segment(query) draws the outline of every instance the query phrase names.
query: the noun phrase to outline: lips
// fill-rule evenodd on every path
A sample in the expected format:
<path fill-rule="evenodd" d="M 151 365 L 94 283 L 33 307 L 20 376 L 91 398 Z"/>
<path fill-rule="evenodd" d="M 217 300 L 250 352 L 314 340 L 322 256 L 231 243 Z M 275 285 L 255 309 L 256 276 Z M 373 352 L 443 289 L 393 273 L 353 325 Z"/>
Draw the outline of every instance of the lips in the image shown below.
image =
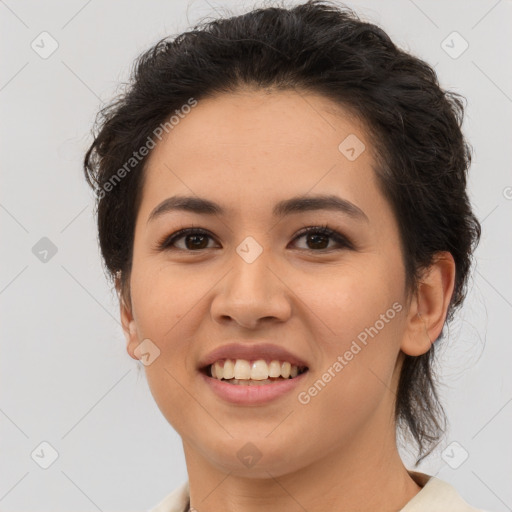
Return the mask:
<path fill-rule="evenodd" d="M 309 368 L 309 364 L 306 361 L 284 348 L 274 344 L 260 343 L 258 344 L 254 343 L 248 344 L 232 343 L 220 347 L 210 352 L 200 360 L 198 369 L 204 372 L 214 363 L 228 359 L 234 360 L 239 359 L 243 359 L 248 361 L 265 360 L 269 362 L 273 360 L 286 361 L 295 366 Z"/>
<path fill-rule="evenodd" d="M 207 389 L 224 402 L 238 406 L 263 406 L 275 400 L 282 399 L 291 394 L 307 376 L 309 366 L 308 362 L 283 347 L 274 344 L 264 343 L 247 342 L 243 343 L 232 343 L 217 348 L 203 357 L 198 364 L 199 374 Z M 235 378 L 224 380 L 224 374 L 226 361 L 229 367 L 237 364 L 243 367 L 237 370 L 242 371 L 241 379 Z M 274 374 L 276 363 L 280 364 L 281 371 L 290 378 L 276 377 L 270 377 L 270 373 Z M 265 379 L 261 371 L 266 364 L 272 364 L 268 368 L 269 377 Z M 258 370 L 256 377 L 263 380 L 252 380 L 252 369 Z M 243 366 L 247 367 L 251 366 L 251 374 L 248 380 L 247 369 Z M 222 371 L 223 375 L 217 374 L 217 370 Z M 232 377 L 235 377 L 235 369 L 233 366 L 233 373 Z M 211 374 L 212 368 L 216 375 Z M 294 366 L 294 373 L 290 373 Z"/>

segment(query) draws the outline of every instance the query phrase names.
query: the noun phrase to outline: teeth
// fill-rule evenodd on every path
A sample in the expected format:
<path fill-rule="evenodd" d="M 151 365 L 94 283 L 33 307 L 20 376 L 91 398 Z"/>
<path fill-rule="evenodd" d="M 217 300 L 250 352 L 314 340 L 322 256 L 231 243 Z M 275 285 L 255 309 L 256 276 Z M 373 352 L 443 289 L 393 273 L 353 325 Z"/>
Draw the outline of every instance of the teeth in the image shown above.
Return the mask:
<path fill-rule="evenodd" d="M 251 373 L 251 367 L 249 362 L 245 360 L 237 359 L 234 366 L 234 375 L 235 379 L 243 379 L 247 380 L 250 379 Z"/>
<path fill-rule="evenodd" d="M 299 367 L 286 361 L 281 362 L 277 360 L 273 360 L 268 364 L 262 359 L 251 362 L 247 360 L 239 359 L 234 360 L 226 359 L 228 360 L 218 361 L 211 365 L 211 376 L 219 380 L 229 380 L 234 384 L 259 384 L 270 383 L 274 379 L 281 377 L 285 379 L 296 377 L 299 373 Z"/>
<path fill-rule="evenodd" d="M 291 364 L 288 362 L 283 362 L 281 366 L 281 376 L 284 378 L 289 378 L 291 369 Z"/>
<path fill-rule="evenodd" d="M 252 363 L 250 376 L 251 380 L 263 380 L 267 379 L 269 375 L 268 366 L 265 360 L 258 360 Z"/>
<path fill-rule="evenodd" d="M 219 362 L 215 362 L 213 366 L 212 364 L 212 377 L 219 379 L 219 380 L 223 378 L 223 367 Z"/>
<path fill-rule="evenodd" d="M 269 366 L 269 377 L 271 377 L 275 378 L 280 376 L 281 374 L 281 366 L 279 362 L 279 361 L 272 360 Z"/>
<path fill-rule="evenodd" d="M 246 386 L 252 386 L 250 385 L 260 386 L 272 383 L 274 381 L 270 379 L 260 380 L 242 380 L 232 379 L 228 381 L 231 384 Z"/>
<path fill-rule="evenodd" d="M 223 375 L 224 379 L 230 379 L 234 378 L 235 373 L 234 368 L 234 363 L 230 360 L 226 360 L 224 363 L 223 371 Z"/>

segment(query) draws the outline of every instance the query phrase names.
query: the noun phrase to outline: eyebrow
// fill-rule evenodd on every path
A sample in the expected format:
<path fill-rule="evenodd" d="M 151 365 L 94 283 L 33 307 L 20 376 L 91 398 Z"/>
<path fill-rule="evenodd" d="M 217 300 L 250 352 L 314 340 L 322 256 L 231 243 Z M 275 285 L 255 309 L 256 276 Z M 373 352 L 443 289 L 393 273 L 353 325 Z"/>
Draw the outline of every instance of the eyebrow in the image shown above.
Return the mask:
<path fill-rule="evenodd" d="M 341 212 L 354 219 L 362 221 L 369 222 L 367 215 L 357 206 L 351 202 L 335 195 L 321 194 L 323 195 L 305 196 L 299 196 L 277 202 L 273 209 L 273 215 L 276 217 L 283 217 L 288 215 L 310 211 L 325 210 Z M 178 211 L 185 211 L 199 214 L 214 215 L 225 215 L 227 212 L 222 206 L 210 200 L 194 196 L 173 196 L 165 200 L 153 209 L 148 218 L 147 223 L 169 212 Z"/>

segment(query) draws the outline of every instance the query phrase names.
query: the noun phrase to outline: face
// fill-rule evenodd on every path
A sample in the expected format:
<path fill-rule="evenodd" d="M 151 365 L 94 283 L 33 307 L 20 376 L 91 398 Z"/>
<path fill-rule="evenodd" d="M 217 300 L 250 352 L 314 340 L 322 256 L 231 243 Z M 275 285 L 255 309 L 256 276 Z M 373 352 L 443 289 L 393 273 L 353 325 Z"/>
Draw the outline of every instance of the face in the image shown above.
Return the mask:
<path fill-rule="evenodd" d="M 406 332 L 405 276 L 397 224 L 389 205 L 377 187 L 370 141 L 360 123 L 322 96 L 284 92 L 246 91 L 202 100 L 154 147 L 148 160 L 142 200 L 136 222 L 131 280 L 131 310 L 122 309 L 124 325 L 129 326 L 128 351 L 134 359 L 147 352 L 145 370 L 150 389 L 163 415 L 182 437 L 188 456 L 223 470 L 263 477 L 270 473 L 276 476 L 314 464 L 333 451 L 346 453 L 355 446 L 373 447 L 394 435 L 392 419 L 398 357 Z M 257 386 L 226 383 L 208 376 L 204 364 L 218 357 L 221 367 L 231 355 L 231 359 L 299 362 L 308 369 L 294 378 Z M 153 212 L 163 202 L 179 195 L 216 203 L 218 212 L 197 203 Z M 245 462 L 247 453 L 260 459 L 254 468 Z M 192 230 L 172 239 L 172 235 L 185 227 Z M 329 196 L 331 201 L 311 201 Z M 243 360 L 239 372 L 247 368 Z"/>

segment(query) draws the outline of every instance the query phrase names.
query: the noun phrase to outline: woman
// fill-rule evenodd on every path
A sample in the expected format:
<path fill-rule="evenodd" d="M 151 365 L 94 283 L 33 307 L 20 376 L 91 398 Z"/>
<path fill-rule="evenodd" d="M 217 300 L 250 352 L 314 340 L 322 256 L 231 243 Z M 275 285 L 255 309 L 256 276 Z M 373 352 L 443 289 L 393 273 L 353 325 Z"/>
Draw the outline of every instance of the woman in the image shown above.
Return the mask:
<path fill-rule="evenodd" d="M 473 253 L 480 237 L 480 225 L 473 213 L 465 188 L 471 153 L 460 129 L 464 109 L 458 95 L 440 89 L 434 70 L 424 62 L 398 49 L 380 28 L 362 21 L 350 10 L 328 2 L 312 1 L 289 8 L 262 8 L 240 16 L 205 23 L 172 40 L 162 40 L 139 58 L 129 91 L 102 112 L 99 130 L 85 157 L 86 178 L 96 191 L 99 239 L 106 267 L 119 294 L 121 318 L 129 355 L 143 364 L 152 394 L 163 415 L 182 438 L 189 480 L 162 500 L 152 511 L 308 510 L 381 511 L 474 511 L 448 483 L 405 467 L 397 450 L 397 433 L 416 443 L 419 463 L 440 441 L 445 421 L 431 370 L 435 347 L 443 337 L 443 328 L 463 301 Z"/>

